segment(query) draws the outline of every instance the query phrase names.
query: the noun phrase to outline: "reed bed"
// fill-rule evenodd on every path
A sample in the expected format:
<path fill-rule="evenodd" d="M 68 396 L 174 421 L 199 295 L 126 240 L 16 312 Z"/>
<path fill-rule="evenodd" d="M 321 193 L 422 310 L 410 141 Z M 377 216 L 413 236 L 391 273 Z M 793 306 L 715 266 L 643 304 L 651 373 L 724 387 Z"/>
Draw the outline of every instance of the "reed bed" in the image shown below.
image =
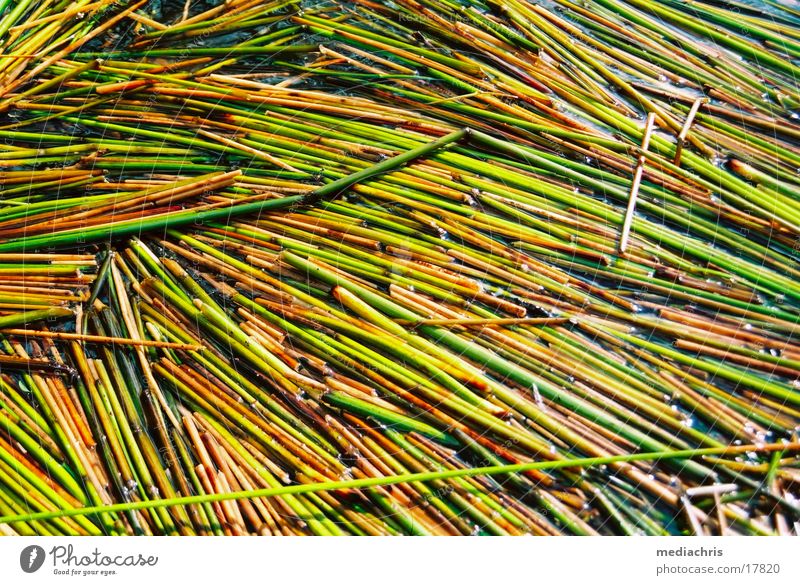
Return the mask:
<path fill-rule="evenodd" d="M 800 534 L 800 344 L 800 295 L 798 178 L 800 14 L 776 2 L 599 0 L 595 2 L 504 0 L 287 1 L 165 2 L 23 0 L 0 3 L 0 528 L 3 534 L 83 535 L 716 534 Z"/>

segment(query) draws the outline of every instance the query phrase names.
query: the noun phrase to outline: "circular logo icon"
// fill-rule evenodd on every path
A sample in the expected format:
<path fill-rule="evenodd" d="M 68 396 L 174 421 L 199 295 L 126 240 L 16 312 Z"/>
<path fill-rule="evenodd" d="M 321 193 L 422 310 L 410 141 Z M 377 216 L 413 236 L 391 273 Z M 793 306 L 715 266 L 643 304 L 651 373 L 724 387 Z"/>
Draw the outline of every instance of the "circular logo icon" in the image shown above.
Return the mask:
<path fill-rule="evenodd" d="M 45 551 L 41 546 L 35 545 L 30 545 L 25 547 L 20 554 L 20 565 L 22 570 L 26 573 L 33 573 L 40 569 L 45 560 Z"/>

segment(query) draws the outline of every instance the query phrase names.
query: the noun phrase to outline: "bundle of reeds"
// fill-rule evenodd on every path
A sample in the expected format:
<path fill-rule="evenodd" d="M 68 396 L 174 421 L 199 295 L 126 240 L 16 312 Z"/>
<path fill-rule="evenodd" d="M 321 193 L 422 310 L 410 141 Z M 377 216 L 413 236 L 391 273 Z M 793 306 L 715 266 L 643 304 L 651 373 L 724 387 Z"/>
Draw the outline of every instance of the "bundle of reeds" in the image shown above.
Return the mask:
<path fill-rule="evenodd" d="M 0 3 L 0 527 L 5 534 L 795 534 L 799 533 L 800 292 L 798 188 L 800 13 L 780 2 L 598 0 L 594 2 L 507 0 L 286 1 L 165 2 L 23 0 Z"/>

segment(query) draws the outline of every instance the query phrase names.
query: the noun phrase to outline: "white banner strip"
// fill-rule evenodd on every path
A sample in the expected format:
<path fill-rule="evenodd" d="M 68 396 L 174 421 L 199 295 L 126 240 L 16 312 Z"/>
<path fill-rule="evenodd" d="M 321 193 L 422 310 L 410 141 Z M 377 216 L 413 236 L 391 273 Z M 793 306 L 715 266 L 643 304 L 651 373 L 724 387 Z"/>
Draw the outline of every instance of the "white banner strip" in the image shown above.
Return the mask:
<path fill-rule="evenodd" d="M 92 581 L 111 585 L 163 583 L 178 585 L 266 583 L 315 583 L 327 585 L 385 585 L 435 582 L 483 585 L 524 585 L 544 583 L 613 583 L 617 585 L 652 583 L 752 584 L 800 582 L 800 540 L 788 537 L 751 538 L 690 537 L 666 537 L 432 538 L 367 538 L 149 537 L 21 538 L 0 538 L 0 582 L 17 585 Z"/>

